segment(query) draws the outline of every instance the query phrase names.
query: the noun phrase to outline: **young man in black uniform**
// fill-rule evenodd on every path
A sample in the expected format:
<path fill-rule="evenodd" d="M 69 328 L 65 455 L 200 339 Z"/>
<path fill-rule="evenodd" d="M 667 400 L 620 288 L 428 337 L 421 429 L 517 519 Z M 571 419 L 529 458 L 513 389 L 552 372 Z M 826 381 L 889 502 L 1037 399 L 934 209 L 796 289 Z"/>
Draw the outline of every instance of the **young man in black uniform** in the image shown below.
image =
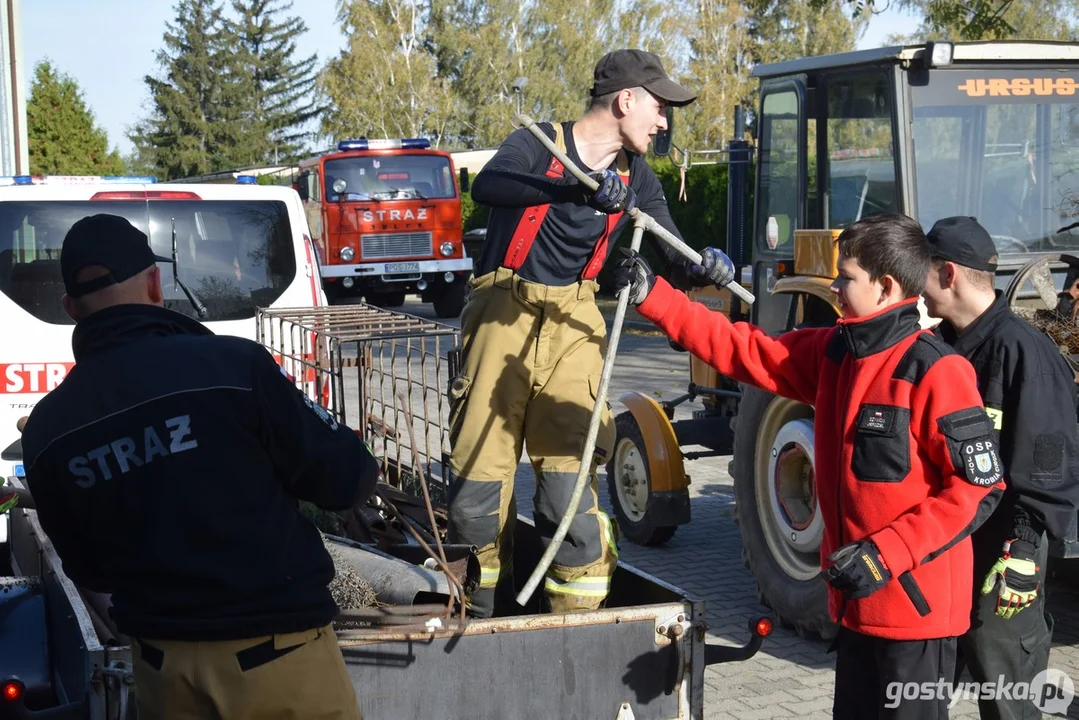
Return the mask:
<path fill-rule="evenodd" d="M 688 105 L 696 96 L 668 78 L 657 55 L 637 50 L 621 50 L 604 55 L 595 68 L 590 107 L 579 121 L 540 126 L 577 165 L 598 181 L 600 188 L 593 194 L 580 185 L 528 130 L 514 131 L 474 180 L 472 198 L 494 208 L 462 318 L 463 356 L 460 373 L 451 382 L 451 447 L 450 534 L 453 541 L 480 547 L 481 587 L 470 598 L 470 613 L 484 618 L 494 612 L 496 590 L 512 604 L 512 533 L 516 514 L 512 482 L 525 444 L 536 472 L 535 521 L 542 538 L 550 538 L 565 512 L 578 473 L 606 348 L 606 324 L 595 303 L 596 279 L 618 234 L 632 223 L 628 214 L 635 205 L 677 236 L 661 186 L 643 157 L 653 136 L 666 126 L 665 107 Z M 611 452 L 615 433 L 609 411 L 605 413 L 597 439 L 591 490 L 584 497 L 546 579 L 545 597 L 553 612 L 595 609 L 605 600 L 617 558 L 615 528 L 597 504 L 595 466 Z M 710 253 L 694 273 L 662 245 L 676 286 L 686 288 L 731 280 L 734 270 L 723 253 Z"/>
<path fill-rule="evenodd" d="M 77 221 L 64 240 L 60 261 L 66 292 L 62 304 L 76 323 L 72 340 L 76 365 L 66 379 L 37 405 L 25 426 L 22 439 L 28 484 L 42 524 L 74 583 L 112 596 L 111 616 L 121 632 L 132 637 L 139 718 L 209 718 L 360 717 L 357 700 L 330 623 L 338 611 L 327 587 L 335 572 L 316 527 L 299 513 L 298 499 L 332 510 L 347 509 L 369 497 L 377 480 L 378 464 L 358 436 L 308 400 L 285 376 L 267 351 L 250 340 L 214 335 L 200 323 L 163 308 L 160 272 L 146 236 L 121 216 L 97 215 Z"/>
<path fill-rule="evenodd" d="M 972 536 L 974 555 L 974 600 L 970 630 L 960 638 L 959 652 L 977 683 L 1029 683 L 1038 672 L 1047 669 L 1052 619 L 1045 613 L 1043 592 L 1046 570 L 1048 540 L 1063 539 L 1075 517 L 1079 488 L 1079 435 L 1075 425 L 1076 389 L 1072 372 L 1054 344 L 1043 333 L 1012 313 L 1004 296 L 993 288 L 998 253 L 988 232 L 972 217 L 952 217 L 939 220 L 928 234 L 933 261 L 924 293 L 929 315 L 943 319 L 936 333 L 970 361 L 976 371 L 980 394 L 998 432 L 1006 485 L 999 507 Z M 982 718 L 1036 718 L 1042 715 L 1030 701 L 1005 698 L 978 700 Z"/>

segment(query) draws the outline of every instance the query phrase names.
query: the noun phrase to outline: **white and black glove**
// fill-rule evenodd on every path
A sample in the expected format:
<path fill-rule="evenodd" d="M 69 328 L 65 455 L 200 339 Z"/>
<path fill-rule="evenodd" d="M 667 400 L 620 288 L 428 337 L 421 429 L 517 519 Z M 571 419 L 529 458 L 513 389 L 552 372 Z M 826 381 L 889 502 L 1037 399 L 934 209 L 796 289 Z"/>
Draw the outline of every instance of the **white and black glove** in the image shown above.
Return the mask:
<path fill-rule="evenodd" d="M 588 205 L 608 214 L 621 213 L 628 213 L 635 207 L 636 201 L 634 190 L 615 172 L 608 169 L 591 173 L 590 177 L 599 184 L 598 189 L 589 196 L 587 200 Z"/>
<path fill-rule="evenodd" d="M 1034 559 L 1036 547 L 1031 543 L 1017 538 L 1006 542 L 1001 556 L 992 567 L 984 580 L 981 592 L 984 596 L 994 592 L 997 596 L 996 615 L 1006 619 L 1033 605 L 1038 598 L 1040 587 L 1038 575 L 1039 571 Z"/>
<path fill-rule="evenodd" d="M 616 292 L 620 292 L 624 287 L 630 287 L 628 300 L 633 306 L 637 306 L 644 302 L 654 286 L 657 278 L 648 264 L 639 253 L 627 248 L 620 248 L 623 258 L 619 260 L 614 269 L 612 275 Z"/>
<path fill-rule="evenodd" d="M 707 247 L 701 251 L 702 260 L 701 264 L 693 264 L 688 266 L 687 271 L 692 281 L 700 287 L 711 285 L 722 288 L 731 283 L 735 276 L 735 269 L 731 259 L 722 251 L 711 247 Z"/>

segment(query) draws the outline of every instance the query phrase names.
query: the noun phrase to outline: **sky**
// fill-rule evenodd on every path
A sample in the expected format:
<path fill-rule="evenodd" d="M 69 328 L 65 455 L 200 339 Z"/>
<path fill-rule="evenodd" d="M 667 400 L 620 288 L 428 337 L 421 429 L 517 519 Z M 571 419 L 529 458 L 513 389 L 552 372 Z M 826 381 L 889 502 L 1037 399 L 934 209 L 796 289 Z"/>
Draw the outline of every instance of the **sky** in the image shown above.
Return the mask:
<path fill-rule="evenodd" d="M 163 46 L 162 39 L 166 24 L 174 18 L 173 0 L 21 0 L 22 58 L 24 65 L 24 94 L 28 91 L 34 68 L 41 60 L 48 59 L 62 72 L 72 76 L 83 90 L 84 98 L 100 126 L 107 131 L 110 144 L 125 154 L 133 149 L 126 135 L 128 128 L 144 115 L 149 99 L 143 77 L 157 70 L 155 52 Z M 345 43 L 336 19 L 336 0 L 298 0 L 290 13 L 302 16 L 309 30 L 296 40 L 300 58 L 317 53 L 320 65 L 338 53 Z M 887 10 L 873 18 L 859 45 L 859 49 L 881 46 L 889 34 L 913 32 L 918 22 L 906 13 Z"/>

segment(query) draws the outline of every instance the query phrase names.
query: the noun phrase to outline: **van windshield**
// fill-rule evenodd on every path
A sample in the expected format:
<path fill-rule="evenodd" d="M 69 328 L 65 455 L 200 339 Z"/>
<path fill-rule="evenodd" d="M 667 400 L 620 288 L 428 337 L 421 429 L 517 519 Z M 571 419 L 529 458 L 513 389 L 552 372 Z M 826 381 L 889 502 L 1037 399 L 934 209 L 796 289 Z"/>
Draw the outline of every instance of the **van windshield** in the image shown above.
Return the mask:
<path fill-rule="evenodd" d="M 60 268 L 60 251 L 65 234 L 78 219 L 101 212 L 123 216 L 148 235 L 155 254 L 172 257 L 172 228 L 175 221 L 179 275 L 207 308 L 206 321 L 244 320 L 254 317 L 256 308 L 270 306 L 296 278 L 296 264 L 286 204 L 279 201 L 183 201 L 21 201 L 0 203 L 0 292 L 40 321 L 61 325 L 74 324 L 61 307 L 63 284 Z M 191 317 L 198 317 L 180 287 L 174 281 L 172 264 L 159 263 L 166 307 Z"/>

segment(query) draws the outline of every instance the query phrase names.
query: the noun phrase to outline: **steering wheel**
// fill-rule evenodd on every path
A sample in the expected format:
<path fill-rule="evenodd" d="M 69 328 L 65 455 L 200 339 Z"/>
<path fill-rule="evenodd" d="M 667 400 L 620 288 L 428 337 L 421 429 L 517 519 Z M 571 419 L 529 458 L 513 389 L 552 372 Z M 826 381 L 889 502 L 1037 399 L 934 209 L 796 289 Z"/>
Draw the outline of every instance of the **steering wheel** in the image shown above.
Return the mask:
<path fill-rule="evenodd" d="M 1060 263 L 1064 263 L 1074 270 L 1079 270 L 1079 257 L 1066 254 L 1051 254 L 1039 256 L 1033 259 L 1017 271 L 1003 294 L 1013 308 L 1018 307 L 1018 297 L 1021 289 L 1028 282 L 1038 295 L 1046 309 L 1056 310 L 1058 302 L 1058 295 L 1052 275 L 1051 265 Z"/>

